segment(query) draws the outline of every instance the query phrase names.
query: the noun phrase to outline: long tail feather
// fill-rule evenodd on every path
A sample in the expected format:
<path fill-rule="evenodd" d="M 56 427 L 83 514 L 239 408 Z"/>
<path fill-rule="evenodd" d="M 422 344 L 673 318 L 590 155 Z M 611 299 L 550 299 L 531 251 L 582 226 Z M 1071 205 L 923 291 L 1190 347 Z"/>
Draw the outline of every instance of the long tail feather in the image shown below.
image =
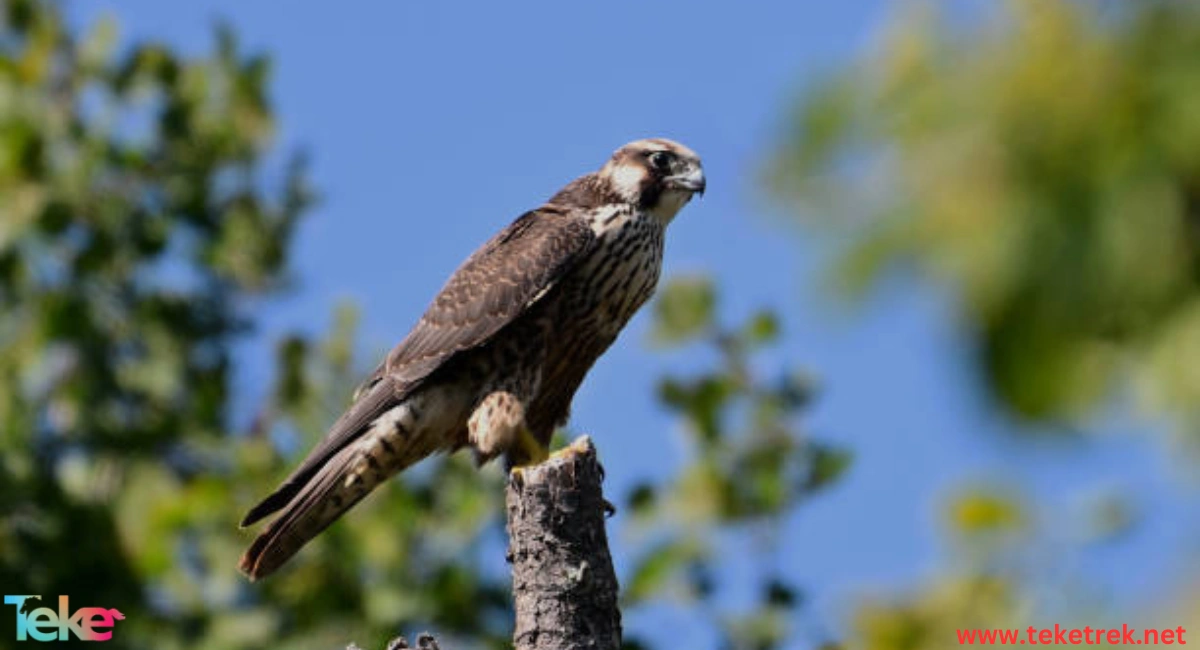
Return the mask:
<path fill-rule="evenodd" d="M 305 459 L 277 489 L 248 512 L 239 525 L 244 528 L 288 505 L 308 485 L 312 482 L 322 468 L 330 464 L 338 453 L 354 445 L 361 435 L 371 429 L 372 424 L 391 411 L 394 422 L 400 419 L 409 411 L 401 404 L 397 404 L 398 395 L 393 383 L 387 376 L 367 384 L 356 393 L 354 403 L 333 425 L 325 438 L 308 455 Z M 372 430 L 374 434 L 385 435 L 387 433 Z"/>
<path fill-rule="evenodd" d="M 289 484 L 285 484 L 269 495 L 251 509 L 239 523 L 239 527 L 244 528 L 252 525 L 267 516 L 279 510 L 289 503 L 299 491 L 300 487 Z"/>
<path fill-rule="evenodd" d="M 251 510 L 243 521 L 244 525 L 282 508 L 281 513 L 253 542 L 240 560 L 239 567 L 252 581 L 269 575 L 281 566 L 307 543 L 388 478 L 444 446 L 442 439 L 415 425 L 411 413 L 417 409 L 402 405 L 377 418 L 357 440 L 339 450 L 310 472 L 296 472 L 277 491 Z"/>
<path fill-rule="evenodd" d="M 271 523 L 266 530 L 257 537 L 240 559 L 239 567 L 252 581 L 264 577 L 278 569 L 310 540 L 326 528 L 370 492 L 379 482 L 356 470 L 355 456 L 360 454 L 352 447 L 344 450 L 331 459 L 299 492 L 287 505 L 280 516 Z"/>

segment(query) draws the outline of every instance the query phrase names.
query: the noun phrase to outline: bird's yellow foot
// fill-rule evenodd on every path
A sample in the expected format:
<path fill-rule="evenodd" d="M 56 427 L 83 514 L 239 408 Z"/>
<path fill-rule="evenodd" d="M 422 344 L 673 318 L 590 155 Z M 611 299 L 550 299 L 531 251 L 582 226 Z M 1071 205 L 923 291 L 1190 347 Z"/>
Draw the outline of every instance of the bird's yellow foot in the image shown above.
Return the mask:
<path fill-rule="evenodd" d="M 523 427 L 517 434 L 513 451 L 509 457 L 516 459 L 509 471 L 518 470 L 545 462 L 549 457 L 549 448 L 538 441 L 528 429 Z"/>

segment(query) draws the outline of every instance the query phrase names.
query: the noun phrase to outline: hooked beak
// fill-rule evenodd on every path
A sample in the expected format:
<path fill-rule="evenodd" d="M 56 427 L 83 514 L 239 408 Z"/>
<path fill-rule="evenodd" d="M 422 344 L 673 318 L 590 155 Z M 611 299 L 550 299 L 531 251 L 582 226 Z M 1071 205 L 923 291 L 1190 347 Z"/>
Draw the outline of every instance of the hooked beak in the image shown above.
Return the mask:
<path fill-rule="evenodd" d="M 669 177 L 666 180 L 669 187 L 683 190 L 703 196 L 706 186 L 706 180 L 702 168 L 697 166 L 683 173 Z"/>

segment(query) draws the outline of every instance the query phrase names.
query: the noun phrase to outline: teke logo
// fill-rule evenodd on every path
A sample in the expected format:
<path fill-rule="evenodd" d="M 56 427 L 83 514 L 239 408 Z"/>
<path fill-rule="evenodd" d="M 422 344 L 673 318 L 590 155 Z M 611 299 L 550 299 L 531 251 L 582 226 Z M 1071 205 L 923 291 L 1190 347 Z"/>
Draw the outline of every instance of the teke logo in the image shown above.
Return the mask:
<path fill-rule="evenodd" d="M 15 606 L 17 619 L 17 641 L 24 641 L 31 638 L 37 641 L 67 641 L 72 633 L 79 639 L 85 641 L 106 641 L 112 638 L 112 629 L 115 621 L 124 620 L 124 615 L 116 609 L 93 607 L 84 607 L 70 614 L 68 596 L 59 596 L 58 613 L 48 607 L 33 607 L 41 600 L 41 596 L 17 595 L 5 595 L 3 604 Z M 105 627 L 109 630 L 99 631 Z"/>

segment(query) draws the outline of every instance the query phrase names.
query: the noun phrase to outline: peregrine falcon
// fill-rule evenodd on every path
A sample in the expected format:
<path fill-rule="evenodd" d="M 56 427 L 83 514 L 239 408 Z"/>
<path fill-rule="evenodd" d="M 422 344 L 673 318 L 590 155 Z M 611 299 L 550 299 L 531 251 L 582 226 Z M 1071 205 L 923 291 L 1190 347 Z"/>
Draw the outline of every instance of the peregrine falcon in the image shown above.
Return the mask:
<path fill-rule="evenodd" d="M 277 490 L 251 509 L 240 524 L 244 527 L 282 510 L 242 556 L 239 568 L 253 580 L 270 574 L 384 480 L 433 453 L 470 447 L 480 465 L 504 453 L 510 467 L 544 460 L 553 431 L 567 420 L 572 398 L 589 369 L 654 290 L 660 274 L 665 228 L 693 195 L 704 193 L 706 181 L 698 155 L 683 145 L 663 138 L 634 141 L 618 149 L 601 169 L 570 182 L 541 207 L 525 213 L 483 245 L 457 269 L 404 340 L 392 350 L 355 393 L 351 406 Z"/>

